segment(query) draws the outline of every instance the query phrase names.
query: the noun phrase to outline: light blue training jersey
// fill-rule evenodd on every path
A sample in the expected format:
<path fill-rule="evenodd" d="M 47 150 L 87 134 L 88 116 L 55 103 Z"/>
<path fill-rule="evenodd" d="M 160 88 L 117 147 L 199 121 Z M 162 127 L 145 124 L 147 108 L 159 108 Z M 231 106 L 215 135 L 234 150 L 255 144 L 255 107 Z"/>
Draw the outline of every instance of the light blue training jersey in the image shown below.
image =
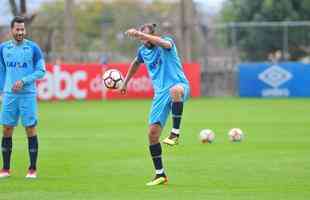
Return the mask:
<path fill-rule="evenodd" d="M 188 81 L 184 74 L 183 69 L 180 58 L 179 58 L 176 46 L 172 38 L 168 37 L 164 37 L 162 38 L 168 41 L 172 44 L 172 48 L 168 49 L 158 46 L 152 48 L 148 48 L 143 45 L 139 47 L 137 54 L 137 58 L 140 63 L 145 63 L 150 77 L 151 77 L 155 93 L 160 93 L 169 90 L 170 87 L 176 84 L 181 83 L 188 85 Z"/>
<path fill-rule="evenodd" d="M 15 82 L 19 80 L 23 81 L 24 85 L 21 91 L 18 92 L 18 94 L 32 94 L 36 93 L 36 80 L 43 77 L 46 71 L 45 67 L 45 63 L 42 52 L 37 44 L 29 40 L 24 39 L 22 43 L 17 44 L 14 40 L 12 40 L 5 42 L 0 45 L 0 92 L 9 93 L 13 94 L 12 88 Z"/>

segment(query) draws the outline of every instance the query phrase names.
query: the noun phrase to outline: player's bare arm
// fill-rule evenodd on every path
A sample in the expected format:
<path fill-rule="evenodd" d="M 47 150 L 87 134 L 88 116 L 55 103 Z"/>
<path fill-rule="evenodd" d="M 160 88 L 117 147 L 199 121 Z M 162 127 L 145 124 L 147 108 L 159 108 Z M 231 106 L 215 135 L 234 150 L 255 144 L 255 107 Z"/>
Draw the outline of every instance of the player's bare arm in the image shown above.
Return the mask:
<path fill-rule="evenodd" d="M 132 37 L 141 40 L 146 40 L 153 44 L 153 45 L 157 45 L 162 47 L 168 49 L 172 48 L 172 44 L 169 41 L 165 40 L 162 38 L 161 37 L 149 34 L 139 31 L 133 28 L 126 31 L 126 35 L 129 35 L 127 36 Z"/>
<path fill-rule="evenodd" d="M 138 61 L 137 56 L 132 62 L 130 66 L 125 79 L 123 84 L 120 89 L 121 93 L 124 94 L 125 94 L 127 89 L 127 85 L 130 80 L 134 74 L 135 74 L 139 67 L 141 63 Z"/>

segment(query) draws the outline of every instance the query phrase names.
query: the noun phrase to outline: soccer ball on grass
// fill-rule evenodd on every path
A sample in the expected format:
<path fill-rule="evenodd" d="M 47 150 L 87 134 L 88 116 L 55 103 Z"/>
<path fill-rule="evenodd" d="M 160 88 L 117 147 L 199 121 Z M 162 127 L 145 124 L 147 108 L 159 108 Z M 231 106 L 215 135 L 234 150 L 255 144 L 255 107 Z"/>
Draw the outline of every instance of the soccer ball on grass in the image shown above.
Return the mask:
<path fill-rule="evenodd" d="M 229 139 L 230 141 L 235 142 L 239 142 L 243 140 L 244 139 L 244 135 L 241 129 L 237 128 L 232 128 L 228 133 Z"/>
<path fill-rule="evenodd" d="M 215 138 L 215 134 L 212 130 L 208 129 L 204 129 L 200 131 L 199 136 L 199 140 L 203 143 L 211 143 L 213 142 Z"/>

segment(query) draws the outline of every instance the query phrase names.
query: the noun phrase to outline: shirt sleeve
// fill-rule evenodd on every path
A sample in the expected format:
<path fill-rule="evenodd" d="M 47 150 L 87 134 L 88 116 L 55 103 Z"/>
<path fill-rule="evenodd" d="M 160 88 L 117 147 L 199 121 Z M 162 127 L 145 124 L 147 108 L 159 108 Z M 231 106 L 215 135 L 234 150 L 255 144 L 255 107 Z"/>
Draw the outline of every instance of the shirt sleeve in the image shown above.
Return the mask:
<path fill-rule="evenodd" d="M 175 45 L 173 38 L 172 38 L 168 36 L 164 36 L 163 39 L 171 43 L 172 47 L 167 49 L 168 50 L 172 49 Z"/>
<path fill-rule="evenodd" d="M 6 71 L 5 68 L 5 64 L 3 54 L 3 46 L 5 45 L 0 45 L 0 93 L 4 92 L 3 91 L 4 86 L 5 82 L 5 75 Z"/>
<path fill-rule="evenodd" d="M 144 63 L 143 58 L 141 54 L 141 48 L 139 48 L 137 52 L 137 56 L 135 57 L 137 57 L 137 61 L 140 63 Z"/>
<path fill-rule="evenodd" d="M 45 63 L 43 56 L 43 54 L 41 50 L 37 45 L 33 45 L 33 63 L 35 71 L 31 74 L 23 78 L 22 79 L 23 83 L 25 84 L 29 84 L 41 78 L 45 75 L 46 70 Z"/>

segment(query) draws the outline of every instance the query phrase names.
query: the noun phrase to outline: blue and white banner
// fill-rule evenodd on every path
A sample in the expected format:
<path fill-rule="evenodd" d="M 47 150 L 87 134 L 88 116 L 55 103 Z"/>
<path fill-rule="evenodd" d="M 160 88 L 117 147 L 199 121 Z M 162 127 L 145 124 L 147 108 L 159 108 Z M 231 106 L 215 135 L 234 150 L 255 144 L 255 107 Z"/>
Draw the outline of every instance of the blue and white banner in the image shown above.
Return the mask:
<path fill-rule="evenodd" d="M 239 65 L 239 95 L 242 97 L 310 97 L 310 64 L 306 64 L 294 62 L 287 62 L 283 63 L 279 63 L 275 64 L 267 63 L 244 63 Z"/>

